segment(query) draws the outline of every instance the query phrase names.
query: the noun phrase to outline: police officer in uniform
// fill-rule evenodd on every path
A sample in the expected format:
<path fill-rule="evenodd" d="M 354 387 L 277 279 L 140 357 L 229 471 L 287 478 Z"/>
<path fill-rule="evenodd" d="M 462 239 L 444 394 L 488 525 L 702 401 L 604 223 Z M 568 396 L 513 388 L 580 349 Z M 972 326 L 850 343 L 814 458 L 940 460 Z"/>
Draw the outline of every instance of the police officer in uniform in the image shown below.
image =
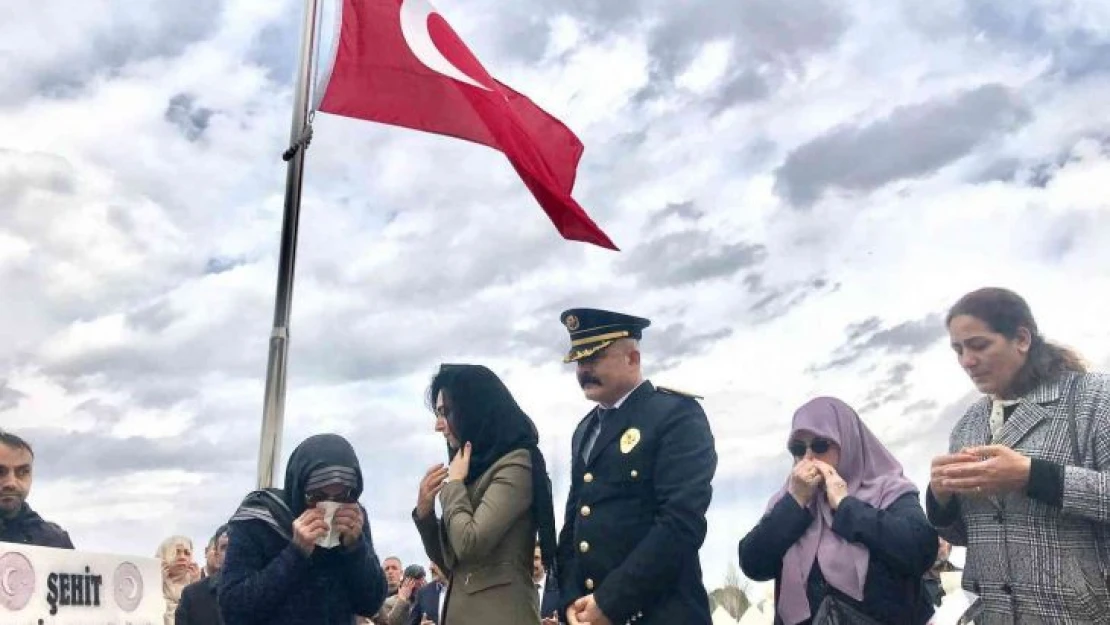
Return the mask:
<path fill-rule="evenodd" d="M 712 495 L 711 483 L 717 463 L 714 441 L 705 413 L 693 396 L 653 385 L 642 377 L 638 341 L 650 320 L 603 310 L 583 309 L 566 310 L 560 317 L 570 336 L 570 351 L 564 361 L 577 363 L 577 379 L 587 398 L 597 403 L 576 428 L 572 441 L 572 482 L 558 548 L 557 569 L 569 623 L 600 625 L 640 624 L 653 625 L 710 625 L 711 619 L 698 553 L 707 533 L 706 514 Z"/>

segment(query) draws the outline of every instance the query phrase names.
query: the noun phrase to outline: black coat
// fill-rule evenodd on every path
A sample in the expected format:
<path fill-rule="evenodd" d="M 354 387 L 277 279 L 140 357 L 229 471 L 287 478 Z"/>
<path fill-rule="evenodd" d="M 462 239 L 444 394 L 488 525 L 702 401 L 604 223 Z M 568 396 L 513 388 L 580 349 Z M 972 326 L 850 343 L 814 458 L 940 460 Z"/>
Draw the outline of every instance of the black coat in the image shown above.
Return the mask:
<path fill-rule="evenodd" d="M 852 497 L 843 500 L 834 515 L 832 530 L 846 540 L 866 546 L 870 555 L 862 602 L 857 602 L 828 587 L 816 562 L 807 581 L 807 595 L 812 613 L 816 613 L 822 599 L 831 592 L 881 622 L 914 625 L 926 623 L 934 611 L 923 590 L 922 577 L 935 561 L 938 545 L 937 535 L 925 516 L 916 493 L 908 493 L 882 511 Z M 777 603 L 783 556 L 801 538 L 814 519 L 810 510 L 801 507 L 793 497 L 785 495 L 739 544 L 740 565 L 745 575 L 756 581 L 775 580 L 775 598 Z M 775 624 L 781 623 L 776 610 Z"/>
<path fill-rule="evenodd" d="M 540 614 L 541 618 L 549 617 L 554 613 L 558 614 L 560 623 L 566 623 L 566 611 L 564 608 L 565 604 L 559 591 L 558 584 L 554 576 L 548 575 L 546 581 L 540 603 Z"/>
<path fill-rule="evenodd" d="M 220 610 L 227 625 L 350 625 L 353 615 L 374 616 L 383 603 L 386 593 L 386 582 L 371 542 L 369 525 L 365 522 L 359 542 L 351 552 L 342 547 L 327 549 L 316 548 L 310 558 L 305 556 L 300 550 L 261 521 L 234 521 L 229 524 L 229 542 L 224 564 L 218 579 Z"/>
<path fill-rule="evenodd" d="M 657 388 L 644 381 L 619 408 L 602 419 L 601 429 L 588 461 L 581 458 L 583 440 L 593 411 L 579 425 L 572 440 L 572 480 L 558 550 L 559 587 L 564 607 L 592 592 L 601 611 L 616 625 L 622 623 L 704 625 L 710 624 L 708 597 L 704 588 L 698 552 L 706 536 L 706 513 L 712 497 L 711 483 L 717 462 L 713 436 L 705 413 L 693 397 Z"/>
<path fill-rule="evenodd" d="M 175 625 L 223 625 L 223 620 L 221 616 L 217 599 L 217 578 L 210 576 L 184 587 L 175 615 Z"/>
<path fill-rule="evenodd" d="M 433 582 L 426 585 L 417 592 L 414 603 L 410 611 L 408 623 L 411 625 L 419 625 L 425 616 L 434 623 L 438 624 L 439 614 L 439 596 L 443 584 L 439 582 Z"/>
<path fill-rule="evenodd" d="M 5 542 L 65 549 L 75 549 L 68 534 L 60 526 L 46 521 L 31 509 L 28 504 L 24 503 L 20 511 L 13 519 L 7 520 L 0 519 L 0 542 Z"/>

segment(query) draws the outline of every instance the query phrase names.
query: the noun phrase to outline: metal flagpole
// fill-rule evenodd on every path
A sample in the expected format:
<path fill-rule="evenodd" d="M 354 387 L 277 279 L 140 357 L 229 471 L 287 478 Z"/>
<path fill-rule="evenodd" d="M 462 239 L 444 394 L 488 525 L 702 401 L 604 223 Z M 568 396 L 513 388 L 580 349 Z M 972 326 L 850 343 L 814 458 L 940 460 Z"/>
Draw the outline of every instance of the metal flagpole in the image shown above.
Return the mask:
<path fill-rule="evenodd" d="M 310 97 L 315 60 L 319 0 L 306 0 L 298 74 L 295 88 L 290 147 L 282 157 L 288 162 L 273 327 L 270 339 L 263 416 L 258 461 L 258 488 L 271 488 L 279 459 L 283 427 L 288 355 L 289 330 L 305 152 L 311 136 Z"/>

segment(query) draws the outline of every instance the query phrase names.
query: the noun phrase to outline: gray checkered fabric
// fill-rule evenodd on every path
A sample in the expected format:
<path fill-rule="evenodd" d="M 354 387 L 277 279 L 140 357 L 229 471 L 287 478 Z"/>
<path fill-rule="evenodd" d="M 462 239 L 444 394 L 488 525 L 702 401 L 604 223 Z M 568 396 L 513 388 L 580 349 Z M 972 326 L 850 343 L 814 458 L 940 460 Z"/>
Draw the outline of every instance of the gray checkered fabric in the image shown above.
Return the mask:
<path fill-rule="evenodd" d="M 937 529 L 951 543 L 969 547 L 962 586 L 982 597 L 986 613 L 975 619 L 976 625 L 1015 624 L 1110 624 L 1110 596 L 1104 574 L 1110 567 L 1110 377 L 1100 374 L 1081 374 L 1076 385 L 1070 383 L 1077 374 L 1069 374 L 1058 382 L 1043 385 L 1024 397 L 998 434 L 997 441 L 1030 457 L 1065 465 L 1063 507 L 1058 509 L 1018 493 L 983 498 L 957 497 L 960 513 L 956 523 Z M 950 438 L 950 451 L 990 443 L 990 399 L 985 398 L 973 405 L 956 425 Z M 1075 422 L 1080 448 L 1079 459 L 1074 458 L 1068 403 L 1075 402 Z"/>

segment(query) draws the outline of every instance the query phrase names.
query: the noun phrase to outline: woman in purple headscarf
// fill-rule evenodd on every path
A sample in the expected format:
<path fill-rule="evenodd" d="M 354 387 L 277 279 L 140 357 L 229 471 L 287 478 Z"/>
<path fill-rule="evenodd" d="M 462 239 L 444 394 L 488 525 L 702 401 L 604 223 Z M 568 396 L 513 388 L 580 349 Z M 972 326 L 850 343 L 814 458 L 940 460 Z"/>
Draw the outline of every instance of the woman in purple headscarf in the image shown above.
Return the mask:
<path fill-rule="evenodd" d="M 939 538 L 922 511 L 917 488 L 903 476 L 902 467 L 848 405 L 838 399 L 825 397 L 812 400 L 795 412 L 788 448 L 795 461 L 786 485 L 771 500 L 762 521 L 739 543 L 740 567 L 749 578 L 759 581 L 776 580 L 776 625 L 851 623 L 892 623 L 914 625 L 926 623 L 934 610 L 922 590 L 922 577 L 936 559 Z"/>

